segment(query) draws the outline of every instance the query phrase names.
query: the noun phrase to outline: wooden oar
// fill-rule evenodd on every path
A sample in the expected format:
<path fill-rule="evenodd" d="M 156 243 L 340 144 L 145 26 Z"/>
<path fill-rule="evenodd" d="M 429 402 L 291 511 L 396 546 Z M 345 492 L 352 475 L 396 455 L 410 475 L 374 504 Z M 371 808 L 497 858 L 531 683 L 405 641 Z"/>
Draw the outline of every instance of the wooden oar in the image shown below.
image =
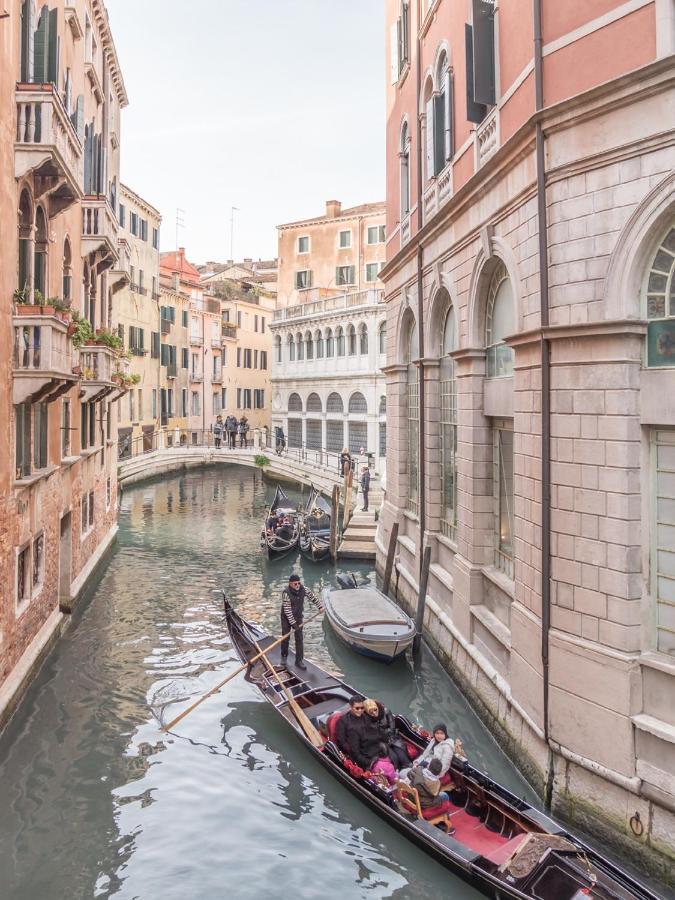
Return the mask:
<path fill-rule="evenodd" d="M 268 659 L 264 651 L 262 651 L 257 643 L 255 643 L 256 649 L 258 649 L 263 660 L 271 671 L 286 697 L 288 703 L 295 716 L 306 735 L 315 747 L 319 748 L 323 746 L 324 741 L 320 734 L 294 698 L 280 677 L 277 671 Z"/>
<path fill-rule="evenodd" d="M 260 652 L 227 676 L 224 680 L 211 689 L 199 699 L 192 704 L 170 722 L 161 728 L 164 732 L 168 732 L 185 717 L 211 696 L 218 692 L 223 686 L 263 656 L 263 651 Z M 302 626 L 297 626 L 287 635 L 282 636 L 267 647 L 265 652 L 269 652 L 280 644 L 285 640 L 290 640 L 290 634 L 299 627 L 303 627 L 318 616 L 323 614 L 323 608 L 304 621 Z"/>

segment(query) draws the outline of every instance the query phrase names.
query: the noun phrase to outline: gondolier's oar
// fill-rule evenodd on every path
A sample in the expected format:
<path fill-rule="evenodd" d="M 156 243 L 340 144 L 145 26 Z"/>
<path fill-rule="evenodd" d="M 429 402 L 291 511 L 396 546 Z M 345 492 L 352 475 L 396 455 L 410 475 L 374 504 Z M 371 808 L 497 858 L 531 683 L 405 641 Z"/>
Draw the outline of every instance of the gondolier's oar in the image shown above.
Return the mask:
<path fill-rule="evenodd" d="M 261 650 L 258 644 L 254 643 L 255 647 L 259 650 L 261 657 L 273 674 L 284 694 L 290 707 L 303 730 L 308 738 L 316 748 L 323 747 L 324 741 L 320 734 L 294 698 L 280 677 L 277 671 L 267 658 L 266 652 Z"/>
<path fill-rule="evenodd" d="M 169 732 L 185 717 L 202 703 L 221 689 L 228 682 L 258 660 L 265 654 L 261 651 L 227 676 L 224 680 L 215 686 L 166 725 L 161 728 L 165 732 Z M 285 640 L 290 640 L 290 633 L 279 638 L 267 647 L 265 653 L 269 652 L 275 648 Z M 297 626 L 291 631 L 295 631 L 298 627 L 302 627 L 314 619 L 323 614 L 323 608 L 304 621 L 302 626 Z"/>

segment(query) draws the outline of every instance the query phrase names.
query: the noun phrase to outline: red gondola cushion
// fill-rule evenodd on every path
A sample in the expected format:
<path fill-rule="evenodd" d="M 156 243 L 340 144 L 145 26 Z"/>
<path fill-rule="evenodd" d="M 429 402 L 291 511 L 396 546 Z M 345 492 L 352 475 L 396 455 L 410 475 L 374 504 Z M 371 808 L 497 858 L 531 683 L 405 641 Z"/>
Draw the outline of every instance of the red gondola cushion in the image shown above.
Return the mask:
<path fill-rule="evenodd" d="M 405 742 L 408 755 L 411 761 L 415 759 L 419 756 L 421 751 L 412 742 L 407 741 Z"/>
<path fill-rule="evenodd" d="M 337 725 L 344 712 L 335 712 L 328 718 L 327 725 L 329 739 L 336 744 L 336 733 Z"/>
<path fill-rule="evenodd" d="M 431 819 L 450 811 L 452 804 L 448 801 L 444 801 L 444 802 L 429 808 L 422 808 L 422 815 L 424 819 Z"/>
<path fill-rule="evenodd" d="M 446 775 L 441 776 L 440 781 L 440 782 L 442 786 L 446 786 L 452 784 L 452 779 L 449 773 L 444 774 Z"/>

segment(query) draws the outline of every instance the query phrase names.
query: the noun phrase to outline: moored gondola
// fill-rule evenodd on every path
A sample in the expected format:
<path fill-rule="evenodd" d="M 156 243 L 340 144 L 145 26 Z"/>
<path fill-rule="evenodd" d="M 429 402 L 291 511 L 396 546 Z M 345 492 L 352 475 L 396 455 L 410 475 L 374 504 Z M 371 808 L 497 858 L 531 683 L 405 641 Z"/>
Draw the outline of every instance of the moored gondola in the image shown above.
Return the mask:
<path fill-rule="evenodd" d="M 330 552 L 330 539 L 332 510 L 330 505 L 322 496 L 320 492 L 311 486 L 306 506 L 300 516 L 299 546 L 302 553 L 311 560 L 317 562 L 327 558 Z"/>
<path fill-rule="evenodd" d="M 261 531 L 260 542 L 261 550 L 267 554 L 269 558 L 282 557 L 297 547 L 299 536 L 299 519 L 298 514 L 290 499 L 278 485 L 273 500 L 267 513 Z M 285 521 L 280 527 L 268 528 L 268 520 L 273 516 L 282 515 Z"/>
<path fill-rule="evenodd" d="M 246 677 L 295 731 L 297 736 L 320 763 L 388 822 L 454 872 L 492 898 L 537 898 L 541 900 L 580 900 L 587 897 L 608 900 L 658 900 L 657 895 L 549 818 L 458 757 L 453 758 L 447 790 L 451 798 L 440 818 L 440 825 L 450 823 L 455 827 L 452 834 L 424 818 L 414 803 L 408 802 L 398 786 L 388 787 L 379 777 L 364 771 L 346 757 L 335 743 L 335 728 L 355 690 L 307 659 L 307 669 L 301 673 L 287 668 L 281 659 L 278 645 L 248 666 Z M 274 639 L 256 625 L 241 618 L 226 600 L 225 613 L 229 632 L 237 654 L 245 664 L 274 643 Z M 396 716 L 396 728 L 413 756 L 425 747 L 429 736 L 403 716 Z M 307 720 L 322 734 L 317 747 L 307 735 Z"/>

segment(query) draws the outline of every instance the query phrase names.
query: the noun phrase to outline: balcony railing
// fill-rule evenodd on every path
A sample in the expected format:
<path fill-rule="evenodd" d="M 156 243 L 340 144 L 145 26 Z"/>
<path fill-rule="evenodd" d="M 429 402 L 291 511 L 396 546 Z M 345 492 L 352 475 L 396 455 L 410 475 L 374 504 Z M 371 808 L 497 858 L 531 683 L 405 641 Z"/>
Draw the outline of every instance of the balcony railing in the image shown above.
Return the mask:
<path fill-rule="evenodd" d="M 57 176 L 53 180 L 60 188 L 59 197 L 65 198 L 61 179 L 65 179 L 67 203 L 59 202 L 60 210 L 82 196 L 84 168 L 82 143 L 57 91 L 51 84 L 18 84 L 16 92 L 17 114 L 17 125 L 15 155 L 15 176 L 18 180 L 31 171 L 38 173 L 44 166 L 51 170 L 48 174 Z"/>
<path fill-rule="evenodd" d="M 202 373 L 194 372 L 191 371 L 189 377 L 191 382 L 196 383 L 201 383 L 204 377 Z"/>
<path fill-rule="evenodd" d="M 110 274 L 110 283 L 114 294 L 125 286 L 130 285 L 130 273 L 131 269 L 130 258 L 131 255 L 129 242 L 124 238 L 118 240 L 118 261 L 113 267 Z"/>
<path fill-rule="evenodd" d="M 202 336 L 197 334 L 190 334 L 190 345 L 199 347 L 203 346 L 204 340 Z"/>
<path fill-rule="evenodd" d="M 114 387 L 112 376 L 116 368 L 117 355 L 112 349 L 105 345 L 84 344 L 79 350 L 82 382 L 82 391 L 86 400 L 90 400 Z"/>
<path fill-rule="evenodd" d="M 221 369 L 216 370 L 218 371 L 213 372 L 211 380 L 213 384 L 221 384 L 223 380 L 223 373 Z"/>
<path fill-rule="evenodd" d="M 363 291 L 355 292 L 327 298 L 276 310 L 273 316 L 273 322 L 321 315 L 343 309 L 379 304 L 384 302 L 384 291 L 377 289 L 369 289 Z"/>
<path fill-rule="evenodd" d="M 486 163 L 489 158 L 495 153 L 499 145 L 499 111 L 496 106 L 476 128 L 475 135 L 475 168 L 477 170 Z"/>
<path fill-rule="evenodd" d="M 237 328 L 234 324 L 224 323 L 222 327 L 222 337 L 230 339 L 237 339 Z M 275 312 L 275 318 L 276 316 L 276 311 Z"/>
<path fill-rule="evenodd" d="M 161 318 L 161 334 L 166 335 L 170 333 L 172 326 L 172 322 L 169 320 Z"/>
<path fill-rule="evenodd" d="M 174 362 L 167 364 L 167 378 L 177 378 L 177 364 Z"/>
<path fill-rule="evenodd" d="M 95 196 L 87 196 L 82 200 L 83 219 L 82 242 L 82 249 L 84 254 L 88 254 L 103 248 L 107 251 L 106 255 L 111 257 L 114 267 L 117 263 L 119 254 L 117 232 L 117 223 L 107 198 Z"/>
<path fill-rule="evenodd" d="M 217 337 L 212 337 L 211 342 L 211 347 L 214 349 L 221 349 L 222 345 L 222 341 L 221 338 Z"/>
<path fill-rule="evenodd" d="M 20 316 L 13 317 L 14 340 L 13 351 L 13 403 L 18 404 L 40 396 L 47 396 L 58 388 L 61 383 L 74 382 L 76 378 L 73 372 L 75 356 L 72 340 L 68 335 L 68 325 L 60 319 L 54 316 L 32 315 Z"/>

